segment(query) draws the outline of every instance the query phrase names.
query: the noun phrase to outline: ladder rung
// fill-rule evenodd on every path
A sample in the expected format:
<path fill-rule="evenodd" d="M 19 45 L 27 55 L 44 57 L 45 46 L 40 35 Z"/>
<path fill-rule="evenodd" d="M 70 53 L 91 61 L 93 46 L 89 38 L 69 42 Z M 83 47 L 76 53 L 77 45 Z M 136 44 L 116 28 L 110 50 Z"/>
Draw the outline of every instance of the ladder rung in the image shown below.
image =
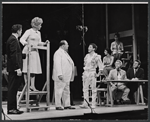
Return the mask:
<path fill-rule="evenodd" d="M 30 95 L 34 95 L 41 94 L 47 94 L 47 91 L 33 91 L 29 92 Z"/>
<path fill-rule="evenodd" d="M 35 100 L 29 100 L 29 103 L 34 103 L 38 101 Z M 21 100 L 20 103 L 22 103 L 22 104 L 27 102 L 25 101 L 27 100 Z"/>
<path fill-rule="evenodd" d="M 48 92 L 46 91 L 30 91 L 29 94 L 32 95 L 42 94 L 46 94 Z M 18 92 L 18 96 L 19 95 L 23 92 L 19 91 L 21 92 Z M 24 95 L 26 95 L 25 93 Z"/>
<path fill-rule="evenodd" d="M 96 83 L 102 83 L 106 84 L 106 80 L 102 80 L 100 81 L 96 81 Z"/>
<path fill-rule="evenodd" d="M 97 91 L 107 91 L 107 89 L 105 88 L 98 88 Z"/>
<path fill-rule="evenodd" d="M 32 46 L 32 48 L 40 49 L 45 50 L 47 50 L 47 47 L 41 46 Z"/>

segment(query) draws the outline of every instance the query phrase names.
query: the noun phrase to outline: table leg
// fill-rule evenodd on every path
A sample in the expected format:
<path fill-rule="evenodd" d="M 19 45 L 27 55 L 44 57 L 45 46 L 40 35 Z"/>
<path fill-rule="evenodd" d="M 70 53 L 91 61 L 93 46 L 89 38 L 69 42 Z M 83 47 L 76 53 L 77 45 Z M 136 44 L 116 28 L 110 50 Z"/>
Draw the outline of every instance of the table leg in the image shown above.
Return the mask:
<path fill-rule="evenodd" d="M 113 102 L 112 93 L 110 83 L 109 81 L 107 84 L 107 106 L 113 106 Z M 111 103 L 109 105 L 109 99 Z"/>
<path fill-rule="evenodd" d="M 109 92 L 109 83 L 107 83 L 107 106 L 109 103 L 109 95 L 110 97 Z"/>
<path fill-rule="evenodd" d="M 111 104 L 112 107 L 113 105 L 113 100 L 112 95 L 111 86 L 109 84 L 109 92 Z"/>
<path fill-rule="evenodd" d="M 140 85 L 139 88 L 140 88 L 140 92 L 141 100 L 142 104 L 146 104 L 144 102 L 143 92 L 142 85 Z"/>
<path fill-rule="evenodd" d="M 137 95 L 137 105 L 139 105 L 139 94 L 140 86 L 138 84 Z"/>

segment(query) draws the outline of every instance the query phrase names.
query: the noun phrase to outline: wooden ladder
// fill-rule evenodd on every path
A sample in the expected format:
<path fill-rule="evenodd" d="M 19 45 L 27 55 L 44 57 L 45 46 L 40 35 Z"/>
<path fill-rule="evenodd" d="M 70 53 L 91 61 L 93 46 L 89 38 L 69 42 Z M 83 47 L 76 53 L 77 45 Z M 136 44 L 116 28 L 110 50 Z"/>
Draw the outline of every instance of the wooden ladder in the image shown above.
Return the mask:
<path fill-rule="evenodd" d="M 44 108 L 42 109 L 48 110 L 50 106 L 50 43 L 48 40 L 47 46 L 36 46 L 28 45 L 28 51 L 29 53 L 27 54 L 28 58 L 27 65 L 27 78 L 28 78 L 26 83 L 22 91 L 20 92 L 18 92 L 18 98 L 17 102 L 18 106 L 19 106 L 21 102 L 25 102 L 26 104 L 26 108 L 27 112 L 31 112 L 32 109 L 39 109 Z M 31 49 L 34 49 L 32 48 L 37 49 L 45 50 L 47 51 L 47 55 L 46 60 L 47 58 L 46 65 L 46 80 L 45 84 L 42 89 L 42 91 L 29 91 L 30 85 L 30 55 Z M 40 106 L 39 103 L 43 95 L 46 95 L 46 106 Z M 32 95 L 36 95 L 36 100 L 30 100 L 30 96 Z M 21 101 L 24 95 L 25 95 L 25 100 L 23 101 Z M 30 104 L 33 105 L 31 104 L 36 103 L 36 106 L 30 106 Z"/>

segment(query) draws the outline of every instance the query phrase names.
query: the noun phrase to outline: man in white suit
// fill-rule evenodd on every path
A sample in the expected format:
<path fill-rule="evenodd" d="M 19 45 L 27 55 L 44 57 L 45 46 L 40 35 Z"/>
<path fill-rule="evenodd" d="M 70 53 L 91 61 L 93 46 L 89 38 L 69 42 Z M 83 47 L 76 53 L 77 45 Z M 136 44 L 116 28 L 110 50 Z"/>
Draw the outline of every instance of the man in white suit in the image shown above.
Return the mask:
<path fill-rule="evenodd" d="M 67 52 L 69 46 L 66 40 L 62 40 L 60 43 L 60 47 L 59 48 L 55 53 L 53 58 L 54 62 L 53 71 L 53 77 L 52 77 L 54 81 L 55 98 L 55 102 L 56 110 L 72 109 L 76 109 L 70 105 L 70 81 L 73 81 L 74 79 L 74 63 L 73 61 Z M 63 104 L 62 106 L 61 101 L 61 99 Z"/>

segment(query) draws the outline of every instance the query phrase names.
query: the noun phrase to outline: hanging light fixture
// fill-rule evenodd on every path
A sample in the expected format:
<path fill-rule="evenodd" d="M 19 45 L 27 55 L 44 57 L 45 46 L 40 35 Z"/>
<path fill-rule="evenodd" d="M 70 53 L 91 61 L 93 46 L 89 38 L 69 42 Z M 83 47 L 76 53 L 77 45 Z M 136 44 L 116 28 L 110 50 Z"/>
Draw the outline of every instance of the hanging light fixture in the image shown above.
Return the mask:
<path fill-rule="evenodd" d="M 87 31 L 88 31 L 88 27 L 86 26 L 84 26 L 84 5 L 82 3 L 82 25 L 77 25 L 76 28 L 77 30 L 82 31 L 82 36 L 83 50 L 83 57 L 85 54 L 85 46 L 86 44 L 85 43 L 84 36 Z"/>

